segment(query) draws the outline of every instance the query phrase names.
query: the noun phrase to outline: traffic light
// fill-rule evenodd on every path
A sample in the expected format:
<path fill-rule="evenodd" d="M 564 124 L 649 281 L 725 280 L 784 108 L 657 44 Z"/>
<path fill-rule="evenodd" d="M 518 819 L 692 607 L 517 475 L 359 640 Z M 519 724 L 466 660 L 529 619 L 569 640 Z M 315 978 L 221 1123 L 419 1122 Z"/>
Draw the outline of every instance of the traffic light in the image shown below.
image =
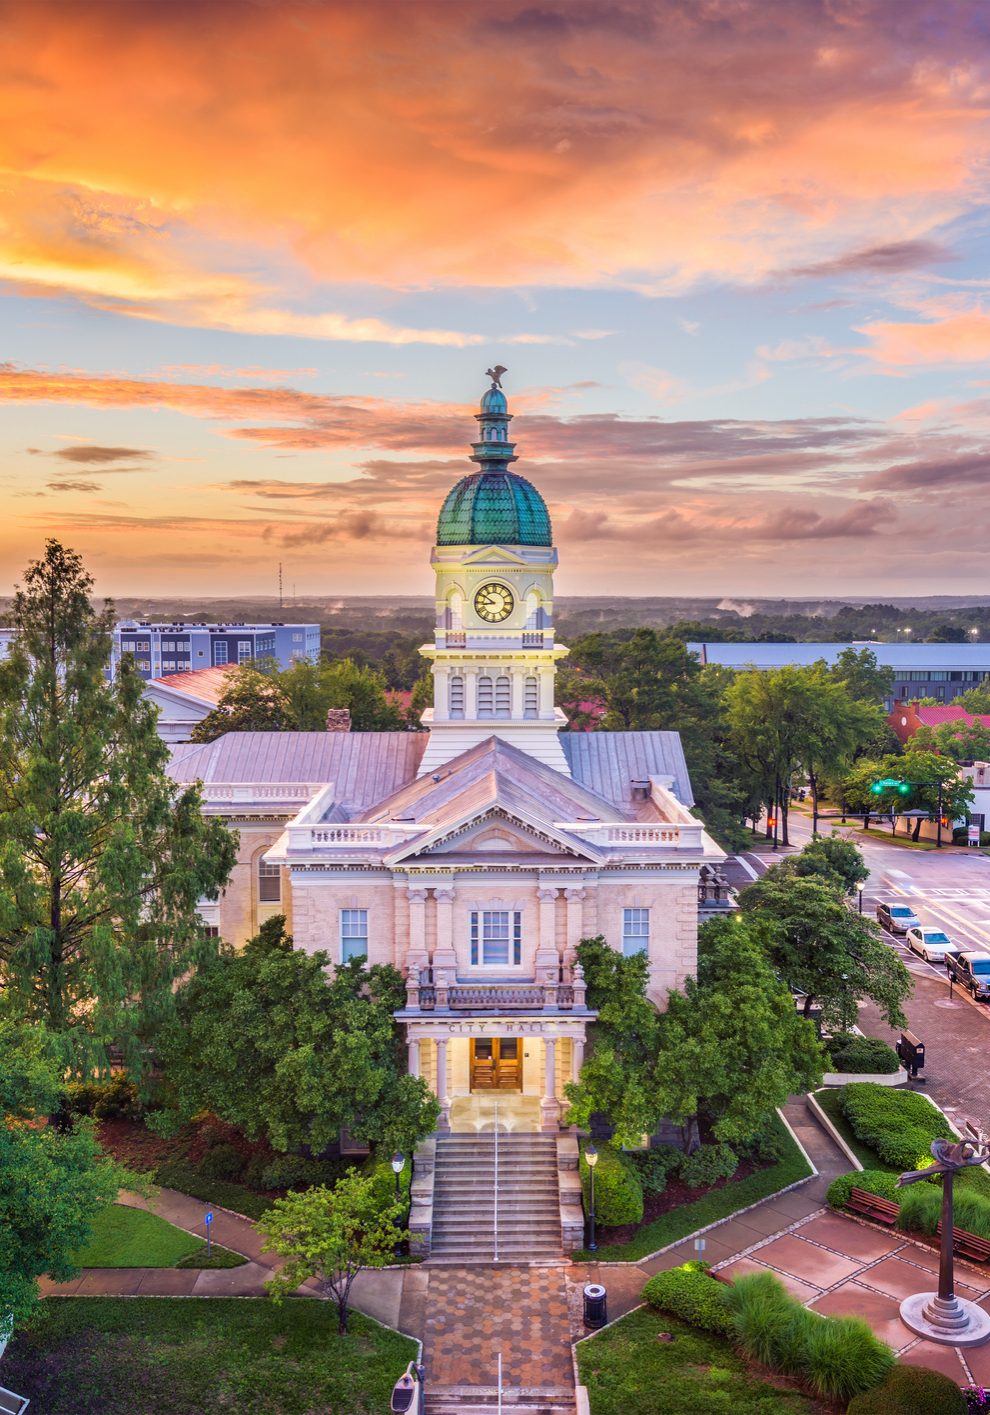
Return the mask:
<path fill-rule="evenodd" d="M 903 795 L 909 794 L 910 790 L 910 784 L 901 782 L 898 786 L 899 793 Z"/>
<path fill-rule="evenodd" d="M 767 816 L 767 824 L 771 829 L 775 827 L 777 823 L 776 817 L 772 816 Z"/>
<path fill-rule="evenodd" d="M 878 795 L 882 794 L 883 788 L 882 784 L 878 782 L 872 785 L 870 789 L 872 794 Z"/>

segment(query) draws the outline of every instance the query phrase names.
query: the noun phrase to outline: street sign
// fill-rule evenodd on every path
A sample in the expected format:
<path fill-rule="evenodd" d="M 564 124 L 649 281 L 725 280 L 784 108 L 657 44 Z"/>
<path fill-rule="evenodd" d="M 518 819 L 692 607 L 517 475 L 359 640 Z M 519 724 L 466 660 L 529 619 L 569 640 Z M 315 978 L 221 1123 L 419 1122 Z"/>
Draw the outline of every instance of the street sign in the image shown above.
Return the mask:
<path fill-rule="evenodd" d="M 205 1216 L 205 1224 L 208 1226 L 212 1224 L 214 1216 L 212 1211 L 208 1211 Z"/>
<path fill-rule="evenodd" d="M 208 1211 L 205 1215 L 205 1224 L 207 1244 L 207 1259 L 212 1258 L 212 1227 L 214 1215 L 212 1211 Z"/>

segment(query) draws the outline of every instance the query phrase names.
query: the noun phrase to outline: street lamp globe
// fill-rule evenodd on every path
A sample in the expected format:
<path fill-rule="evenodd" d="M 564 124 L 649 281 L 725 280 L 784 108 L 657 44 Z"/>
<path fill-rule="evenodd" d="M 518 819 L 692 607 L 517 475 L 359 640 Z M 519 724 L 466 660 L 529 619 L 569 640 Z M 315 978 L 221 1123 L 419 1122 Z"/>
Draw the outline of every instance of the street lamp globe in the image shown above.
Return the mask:
<path fill-rule="evenodd" d="M 397 1151 L 393 1155 L 391 1161 L 391 1166 L 394 1173 L 398 1176 L 403 1170 L 405 1162 L 404 1156 L 401 1152 Z"/>
<path fill-rule="evenodd" d="M 585 1150 L 585 1160 L 589 1167 L 593 1169 L 597 1163 L 599 1157 L 597 1149 L 593 1143 L 587 1146 Z"/>

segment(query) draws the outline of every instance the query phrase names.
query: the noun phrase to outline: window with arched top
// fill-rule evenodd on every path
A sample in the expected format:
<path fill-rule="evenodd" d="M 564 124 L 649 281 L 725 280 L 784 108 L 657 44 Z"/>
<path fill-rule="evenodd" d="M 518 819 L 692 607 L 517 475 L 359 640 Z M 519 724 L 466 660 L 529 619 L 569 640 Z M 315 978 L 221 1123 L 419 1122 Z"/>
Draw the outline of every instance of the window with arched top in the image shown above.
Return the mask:
<path fill-rule="evenodd" d="M 541 596 L 535 591 L 531 591 L 527 594 L 526 601 L 527 618 L 526 625 L 527 630 L 537 630 L 543 627 L 543 613 Z"/>
<path fill-rule="evenodd" d="M 480 675 L 477 684 L 477 710 L 479 718 L 490 718 L 494 716 L 494 684 L 490 675 Z"/>
<path fill-rule="evenodd" d="M 465 693 L 463 675 L 456 674 L 451 676 L 449 683 L 448 706 L 450 719 L 464 719 Z"/>
<path fill-rule="evenodd" d="M 539 684 L 536 676 L 527 676 L 524 685 L 524 716 L 528 719 L 536 719 L 539 715 Z"/>
<path fill-rule="evenodd" d="M 497 718 L 505 719 L 511 717 L 511 681 L 507 675 L 500 675 L 495 682 L 495 714 Z"/>
<path fill-rule="evenodd" d="M 258 899 L 260 903 L 281 903 L 281 871 L 279 865 L 267 862 L 263 857 L 259 857 L 258 864 Z"/>
<path fill-rule="evenodd" d="M 445 615 L 445 625 L 446 629 L 458 630 L 463 627 L 463 597 L 459 591 L 453 591 L 448 598 Z"/>

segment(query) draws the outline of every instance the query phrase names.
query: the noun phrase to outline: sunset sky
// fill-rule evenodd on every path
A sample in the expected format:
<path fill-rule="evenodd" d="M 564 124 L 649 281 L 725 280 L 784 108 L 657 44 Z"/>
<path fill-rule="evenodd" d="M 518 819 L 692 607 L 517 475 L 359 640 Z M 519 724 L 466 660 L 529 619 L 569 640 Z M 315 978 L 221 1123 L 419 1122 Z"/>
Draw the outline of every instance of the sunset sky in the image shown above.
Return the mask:
<path fill-rule="evenodd" d="M 83 552 L 101 591 L 118 595 L 275 593 L 278 561 L 299 594 L 430 593 L 428 558 L 438 504 L 466 462 L 486 366 L 503 363 L 520 463 L 552 509 L 563 594 L 986 594 L 990 506 L 990 4 L 978 0 L 309 0 L 0 0 L 0 478 L 0 595 L 52 532 Z"/>

